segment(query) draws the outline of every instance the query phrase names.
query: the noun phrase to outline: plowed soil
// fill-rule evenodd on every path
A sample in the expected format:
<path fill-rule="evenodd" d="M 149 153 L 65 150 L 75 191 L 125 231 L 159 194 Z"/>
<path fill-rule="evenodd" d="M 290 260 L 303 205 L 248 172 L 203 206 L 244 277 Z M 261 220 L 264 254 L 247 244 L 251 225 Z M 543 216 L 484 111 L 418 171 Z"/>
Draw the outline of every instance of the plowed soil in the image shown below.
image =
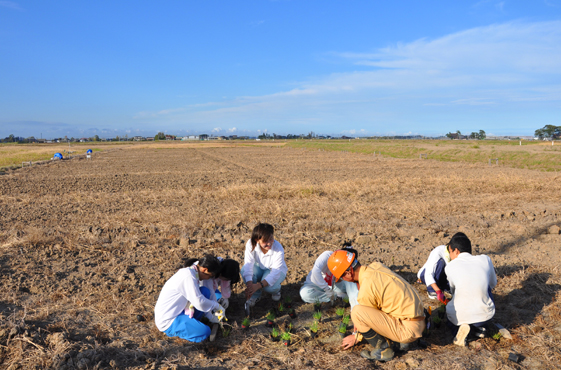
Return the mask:
<path fill-rule="evenodd" d="M 0 369 L 349 369 L 375 367 L 386 369 L 426 368 L 431 369 L 557 368 L 561 362 L 561 276 L 560 267 L 561 177 L 555 173 L 474 164 L 384 158 L 350 153 L 296 150 L 277 146 L 208 148 L 202 146 L 164 149 L 153 147 L 122 149 L 95 153 L 92 160 L 77 158 L 7 172 L 0 176 Z M 410 281 L 421 292 L 426 307 L 438 305 L 427 298 L 424 287 L 415 283 L 417 273 L 434 247 L 446 243 L 456 231 L 464 231 L 474 244 L 474 253 L 490 255 L 500 280 L 494 292 L 497 309 L 495 320 L 510 330 L 514 339 L 480 339 L 464 349 L 451 344 L 451 336 L 444 327 L 432 331 L 421 345 L 387 363 L 371 363 L 358 355 L 366 344 L 342 352 L 334 320 L 321 323 L 319 338 L 311 340 L 308 330 L 313 308 L 299 299 L 298 290 L 318 255 L 325 250 L 335 250 L 348 240 L 359 250 L 361 262 L 381 261 Z M 292 344 L 287 347 L 270 341 L 262 318 L 273 305 L 267 295 L 257 304 L 249 331 L 240 329 L 244 299 L 242 286 L 236 286 L 228 316 L 232 330 L 227 337 L 220 332 L 215 342 L 196 344 L 164 336 L 153 324 L 153 309 L 162 285 L 180 267 L 184 259 L 210 253 L 243 261 L 243 248 L 255 223 L 268 222 L 276 226 L 276 238 L 284 245 L 289 272 L 282 289 L 283 296 L 293 297 L 297 315 Z M 334 309 L 324 304 L 323 317 L 334 317 Z M 510 353 L 519 354 L 519 364 L 507 359 Z M 276 321 L 281 325 L 289 320 L 283 316 Z"/>

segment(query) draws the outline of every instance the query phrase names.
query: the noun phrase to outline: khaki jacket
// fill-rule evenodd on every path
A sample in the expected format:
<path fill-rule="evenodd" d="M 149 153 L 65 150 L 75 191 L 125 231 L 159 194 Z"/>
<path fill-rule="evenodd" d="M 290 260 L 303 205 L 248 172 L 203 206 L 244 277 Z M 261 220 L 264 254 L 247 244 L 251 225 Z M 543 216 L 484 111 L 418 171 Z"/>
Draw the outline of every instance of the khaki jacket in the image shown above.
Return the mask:
<path fill-rule="evenodd" d="M 375 262 L 370 265 L 362 267 L 359 272 L 358 279 L 360 285 L 358 296 L 358 304 L 375 308 L 397 319 L 410 319 L 420 317 L 424 315 L 423 305 L 420 297 L 416 290 L 404 279 L 379 262 Z"/>

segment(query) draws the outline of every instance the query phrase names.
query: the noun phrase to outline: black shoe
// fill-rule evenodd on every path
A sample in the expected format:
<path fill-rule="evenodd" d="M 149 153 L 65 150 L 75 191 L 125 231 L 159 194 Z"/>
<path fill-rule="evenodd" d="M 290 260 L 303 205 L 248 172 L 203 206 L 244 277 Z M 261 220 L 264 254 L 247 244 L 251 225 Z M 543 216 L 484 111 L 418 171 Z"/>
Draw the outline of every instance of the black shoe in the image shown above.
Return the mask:
<path fill-rule="evenodd" d="M 418 341 L 412 341 L 414 342 L 406 343 L 400 343 L 394 342 L 394 347 L 395 345 L 394 351 L 398 351 L 405 352 L 409 351 L 409 349 Z"/>
<path fill-rule="evenodd" d="M 472 327 L 471 330 L 473 336 L 479 338 L 485 338 L 487 333 L 487 331 L 485 327 Z"/>

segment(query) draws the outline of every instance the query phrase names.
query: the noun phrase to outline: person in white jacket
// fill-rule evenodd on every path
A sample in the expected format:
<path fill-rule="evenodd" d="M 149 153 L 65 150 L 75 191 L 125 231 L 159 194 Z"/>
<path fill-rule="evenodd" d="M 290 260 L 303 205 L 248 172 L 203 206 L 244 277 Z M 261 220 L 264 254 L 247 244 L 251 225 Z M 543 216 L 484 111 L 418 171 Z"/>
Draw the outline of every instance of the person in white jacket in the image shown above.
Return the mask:
<path fill-rule="evenodd" d="M 454 342 L 457 346 L 465 346 L 467 337 L 472 330 L 476 337 L 485 337 L 486 326 L 495 314 L 495 307 L 492 292 L 497 283 L 497 279 L 493 264 L 490 258 L 485 255 L 472 256 L 471 241 L 466 236 L 452 240 L 448 248 L 450 254 L 451 262 L 446 266 L 445 271 L 448 278 L 453 296 L 446 306 L 446 312 L 449 323 L 458 329 Z"/>
<path fill-rule="evenodd" d="M 226 311 L 217 301 L 209 299 L 211 293 L 208 288 L 199 286 L 200 280 L 206 280 L 212 278 L 219 272 L 220 263 L 213 255 L 206 255 L 201 259 L 190 259 L 185 262 L 185 267 L 177 271 L 164 285 L 155 306 L 155 323 L 158 329 L 170 337 L 177 337 L 194 342 L 201 342 L 210 336 L 211 329 L 200 321 L 204 316 L 211 322 L 218 323 L 218 319 L 212 312 Z"/>
<path fill-rule="evenodd" d="M 221 257 L 216 257 L 220 262 L 220 267 L 216 277 L 206 280 L 201 281 L 200 285 L 208 288 L 211 293 L 209 299 L 215 300 L 227 310 L 229 306 L 229 299 L 231 296 L 231 287 L 240 281 L 240 266 L 238 262 L 232 259 L 224 259 Z"/>
<path fill-rule="evenodd" d="M 274 239 L 274 228 L 271 224 L 260 223 L 253 229 L 251 237 L 246 244 L 245 250 L 244 263 L 242 270 L 242 276 L 243 280 L 246 285 L 246 306 L 253 307 L 260 298 L 263 291 L 271 294 L 273 301 L 279 301 L 281 297 L 281 283 L 285 280 L 288 269 L 284 257 L 284 250 L 281 244 Z"/>
<path fill-rule="evenodd" d="M 325 251 L 317 258 L 312 269 L 308 275 L 305 282 L 300 290 L 300 295 L 303 301 L 307 303 L 326 302 L 330 302 L 334 296 L 341 298 L 348 297 L 352 309 L 357 304 L 358 290 L 357 283 L 341 280 L 335 284 L 332 273 L 328 269 L 327 262 L 333 251 Z M 346 245 L 341 249 L 354 253 L 358 257 L 358 253 L 352 246 Z"/>

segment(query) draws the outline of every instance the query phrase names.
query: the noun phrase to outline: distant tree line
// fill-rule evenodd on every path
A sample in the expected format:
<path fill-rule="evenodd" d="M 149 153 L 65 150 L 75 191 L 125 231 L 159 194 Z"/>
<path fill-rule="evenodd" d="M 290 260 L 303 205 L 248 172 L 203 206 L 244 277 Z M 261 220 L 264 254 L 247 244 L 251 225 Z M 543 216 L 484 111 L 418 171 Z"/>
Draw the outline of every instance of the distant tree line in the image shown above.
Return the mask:
<path fill-rule="evenodd" d="M 460 131 L 461 130 L 457 130 L 455 134 L 450 132 L 446 134 L 447 137 L 451 139 L 462 139 L 467 138 L 479 140 L 484 140 L 486 137 L 486 132 L 483 130 L 479 130 L 479 132 L 473 132 L 468 136 L 462 135 Z"/>
<path fill-rule="evenodd" d="M 561 126 L 549 125 L 545 125 L 544 127 L 535 131 L 535 136 L 541 139 L 548 138 L 555 139 L 559 139 L 561 136 Z"/>

